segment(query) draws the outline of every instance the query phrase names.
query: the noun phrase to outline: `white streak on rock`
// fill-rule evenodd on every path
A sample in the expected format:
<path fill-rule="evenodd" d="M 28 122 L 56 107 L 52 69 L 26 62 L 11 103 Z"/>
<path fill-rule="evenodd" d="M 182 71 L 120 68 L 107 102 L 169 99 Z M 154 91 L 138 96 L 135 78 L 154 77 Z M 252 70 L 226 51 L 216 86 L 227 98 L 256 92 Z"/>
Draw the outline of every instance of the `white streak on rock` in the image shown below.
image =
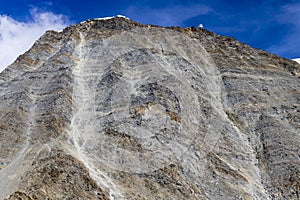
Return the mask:
<path fill-rule="evenodd" d="M 76 110 L 72 119 L 71 124 L 71 136 L 74 142 L 75 147 L 77 150 L 77 155 L 79 159 L 89 170 L 91 176 L 97 183 L 101 188 L 109 191 L 110 199 L 117 199 L 122 198 L 122 194 L 120 192 L 117 187 L 109 177 L 98 168 L 94 165 L 94 161 L 87 155 L 84 149 L 85 141 L 82 136 L 85 135 L 94 133 L 94 125 L 93 121 L 95 120 L 95 106 L 94 83 L 93 78 L 95 78 L 95 74 L 92 73 L 92 69 L 87 65 L 85 63 L 85 59 L 84 55 L 86 52 L 84 51 L 85 41 L 83 34 L 80 33 L 81 40 L 78 47 L 79 59 L 80 60 L 77 65 L 73 70 L 74 78 L 74 83 L 73 94 L 72 98 L 75 105 Z"/>

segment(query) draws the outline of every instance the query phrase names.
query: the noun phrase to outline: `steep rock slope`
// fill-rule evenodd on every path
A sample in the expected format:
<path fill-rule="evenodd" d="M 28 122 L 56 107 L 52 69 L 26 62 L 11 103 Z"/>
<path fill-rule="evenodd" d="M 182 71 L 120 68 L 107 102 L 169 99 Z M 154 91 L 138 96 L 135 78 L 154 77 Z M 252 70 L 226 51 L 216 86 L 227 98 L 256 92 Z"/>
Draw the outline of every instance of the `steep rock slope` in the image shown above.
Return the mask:
<path fill-rule="evenodd" d="M 218 36 L 203 29 L 171 27 L 167 28 L 141 24 L 119 17 L 106 20 L 90 20 L 67 28 L 61 32 L 47 31 L 28 52 L 21 56 L 0 75 L 0 133 L 1 137 L 0 152 L 0 199 L 148 199 L 299 199 L 300 171 L 299 149 L 300 95 L 299 64 L 250 47 L 231 38 Z"/>

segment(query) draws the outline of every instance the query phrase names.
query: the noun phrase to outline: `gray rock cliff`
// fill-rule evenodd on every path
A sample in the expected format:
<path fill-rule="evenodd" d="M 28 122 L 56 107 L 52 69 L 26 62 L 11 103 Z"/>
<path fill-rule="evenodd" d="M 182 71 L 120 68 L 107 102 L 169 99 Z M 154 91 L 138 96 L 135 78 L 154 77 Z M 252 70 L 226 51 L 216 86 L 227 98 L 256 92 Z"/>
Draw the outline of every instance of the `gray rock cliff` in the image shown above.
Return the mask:
<path fill-rule="evenodd" d="M 39 39 L 29 51 L 22 55 L 0 74 L 0 199 L 189 199 L 300 199 L 300 64 L 250 47 L 231 38 L 216 35 L 202 28 L 161 27 L 141 24 L 119 17 L 107 20 L 91 20 L 66 28 L 62 32 L 48 31 Z"/>

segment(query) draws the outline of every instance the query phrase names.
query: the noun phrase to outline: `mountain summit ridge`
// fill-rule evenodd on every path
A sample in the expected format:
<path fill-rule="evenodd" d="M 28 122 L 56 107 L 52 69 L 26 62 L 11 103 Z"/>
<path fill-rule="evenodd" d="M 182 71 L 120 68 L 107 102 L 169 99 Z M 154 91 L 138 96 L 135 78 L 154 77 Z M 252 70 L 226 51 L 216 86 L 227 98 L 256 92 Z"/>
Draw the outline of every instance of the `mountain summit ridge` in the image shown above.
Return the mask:
<path fill-rule="evenodd" d="M 202 28 L 161 27 L 152 25 L 144 25 L 122 17 L 103 20 L 90 20 L 65 28 L 62 32 L 48 31 L 24 54 L 0 74 L 0 133 L 3 139 L 0 148 L 0 199 L 46 199 L 165 199 L 262 199 L 299 198 L 299 177 L 300 161 L 298 156 L 300 111 L 299 104 L 299 65 L 295 62 L 255 49 L 232 38 L 217 35 Z"/>

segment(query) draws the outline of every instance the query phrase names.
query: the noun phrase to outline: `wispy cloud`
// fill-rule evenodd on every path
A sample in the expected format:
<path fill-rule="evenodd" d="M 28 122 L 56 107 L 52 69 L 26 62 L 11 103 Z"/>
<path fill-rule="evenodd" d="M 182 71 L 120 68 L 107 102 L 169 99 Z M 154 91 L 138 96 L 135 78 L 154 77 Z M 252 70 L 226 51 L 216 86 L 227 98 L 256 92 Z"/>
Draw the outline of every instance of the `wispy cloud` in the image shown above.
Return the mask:
<path fill-rule="evenodd" d="M 279 24 L 280 23 L 289 25 L 290 29 L 286 35 L 279 43 L 279 44 L 271 46 L 268 50 L 277 54 L 283 55 L 290 55 L 293 57 L 300 57 L 300 51 L 299 53 L 300 45 L 300 38 L 299 40 L 300 34 L 300 3 L 296 3 L 298 4 L 289 4 L 282 7 L 282 13 L 276 17 Z"/>
<path fill-rule="evenodd" d="M 58 15 L 51 12 L 41 12 L 35 8 L 30 11 L 31 14 L 30 21 L 26 22 L 21 22 L 14 19 L 6 15 L 0 15 L 0 71 L 13 62 L 17 57 L 19 55 L 23 53 L 30 48 L 37 39 L 47 30 L 61 30 L 69 24 L 67 17 L 62 15 Z"/>
<path fill-rule="evenodd" d="M 132 19 L 138 19 L 139 22 L 146 23 L 150 23 L 158 25 L 167 26 L 171 26 L 175 25 L 182 26 L 184 21 L 194 17 L 207 14 L 211 12 L 213 10 L 208 6 L 200 4 L 195 4 L 197 5 L 179 5 L 162 8 L 155 9 L 150 7 L 141 7 L 131 6 L 125 11 L 126 15 Z"/>

